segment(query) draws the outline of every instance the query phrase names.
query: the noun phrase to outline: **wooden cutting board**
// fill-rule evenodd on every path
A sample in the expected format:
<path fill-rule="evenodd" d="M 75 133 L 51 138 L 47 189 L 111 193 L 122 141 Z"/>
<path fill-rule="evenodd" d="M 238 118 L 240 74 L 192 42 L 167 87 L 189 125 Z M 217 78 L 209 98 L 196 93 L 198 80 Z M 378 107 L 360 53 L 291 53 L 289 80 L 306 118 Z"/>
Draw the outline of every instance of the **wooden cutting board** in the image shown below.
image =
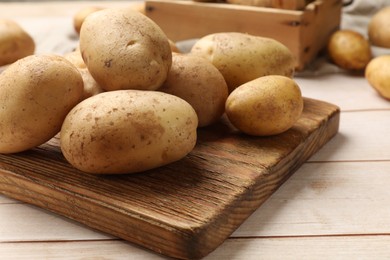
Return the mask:
<path fill-rule="evenodd" d="M 140 245 L 165 255 L 177 258 L 190 259 L 201 258 L 215 249 L 295 171 L 312 155 L 338 132 L 340 112 L 338 106 L 312 99 L 305 99 L 305 108 L 302 116 L 293 128 L 283 134 L 272 137 L 252 137 L 239 133 L 225 119 L 211 127 L 200 129 L 197 146 L 187 157 L 175 163 L 139 174 L 112 176 L 96 176 L 83 173 L 73 168 L 64 159 L 58 147 L 58 140 L 54 139 L 36 149 L 13 155 L 0 155 L 0 192 L 7 196 L 38 206 L 75 220 L 86 225 Z"/>

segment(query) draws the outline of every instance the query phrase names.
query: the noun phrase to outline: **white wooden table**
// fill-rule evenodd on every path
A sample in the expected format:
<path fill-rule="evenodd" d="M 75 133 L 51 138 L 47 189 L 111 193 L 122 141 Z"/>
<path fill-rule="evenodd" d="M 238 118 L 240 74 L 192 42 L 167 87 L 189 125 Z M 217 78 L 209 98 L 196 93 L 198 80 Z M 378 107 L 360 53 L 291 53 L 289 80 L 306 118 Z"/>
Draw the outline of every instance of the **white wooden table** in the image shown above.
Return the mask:
<path fill-rule="evenodd" d="M 342 73 L 325 75 L 300 77 L 295 78 L 302 90 L 304 96 L 323 100 L 341 106 L 341 120 L 339 133 L 304 165 L 217 249 L 205 258 L 209 260 L 224 259 L 390 259 L 390 102 L 383 99 L 370 87 L 364 77 Z M 0 259 L 166 259 L 166 258 L 117 238 L 90 229 L 75 222 L 41 209 L 0 195 Z M 29 31 L 37 41 L 37 52 L 44 52 L 49 47 L 56 52 L 64 53 L 71 49 L 77 40 L 74 35 L 72 24 L 72 15 L 83 6 L 93 4 L 89 2 L 38 2 L 29 4 L 15 3 L 0 3 L 0 18 L 13 18 Z M 99 5 L 113 6 L 128 4 L 125 2 L 99 2 Z M 59 45 L 47 45 L 57 41 Z"/>

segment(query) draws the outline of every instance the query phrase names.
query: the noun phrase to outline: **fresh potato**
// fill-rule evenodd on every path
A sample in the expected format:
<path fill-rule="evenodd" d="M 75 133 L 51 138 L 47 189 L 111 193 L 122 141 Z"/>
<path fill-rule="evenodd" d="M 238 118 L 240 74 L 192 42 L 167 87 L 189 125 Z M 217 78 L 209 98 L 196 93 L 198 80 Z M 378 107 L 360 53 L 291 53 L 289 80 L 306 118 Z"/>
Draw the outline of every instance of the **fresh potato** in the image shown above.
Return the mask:
<path fill-rule="evenodd" d="M 86 6 L 78 11 L 73 17 L 73 25 L 75 30 L 79 35 L 81 27 L 86 17 L 90 14 L 104 9 L 103 7 L 95 6 Z"/>
<path fill-rule="evenodd" d="M 79 50 L 75 50 L 75 51 L 65 54 L 64 57 L 72 63 L 79 71 L 83 79 L 84 85 L 83 99 L 85 99 L 92 96 L 102 92 L 104 91 L 92 76 L 90 73 L 83 60 L 81 54 Z"/>
<path fill-rule="evenodd" d="M 80 49 L 83 59 L 87 66 L 89 71 L 93 77 L 105 91 L 125 89 L 154 90 L 160 87 L 166 78 L 172 62 L 172 54 L 168 38 L 157 24 L 147 17 L 139 12 L 126 8 L 109 8 L 90 14 L 85 20 L 80 32 Z"/>
<path fill-rule="evenodd" d="M 335 64 L 341 68 L 348 70 L 363 70 L 372 58 L 371 46 L 367 39 L 364 38 L 360 33 L 350 30 L 339 30 L 332 34 L 329 40 L 327 47 L 328 54 L 330 58 Z"/>
<path fill-rule="evenodd" d="M 14 153 L 23 151 L 41 145 L 57 134 L 67 113 L 80 101 L 83 91 L 83 82 L 80 74 L 76 68 L 64 58 L 56 55 L 32 55 L 21 59 L 9 66 L 5 71 L 0 74 L 0 101 L 1 105 L 0 116 L 0 153 Z"/>
<path fill-rule="evenodd" d="M 378 11 L 377 13 L 373 15 L 368 25 L 368 37 L 370 41 L 373 45 L 381 47 L 390 48 L 390 6 L 387 6 Z"/>
<path fill-rule="evenodd" d="M 226 102 L 226 114 L 231 123 L 238 129 L 244 133 L 255 136 L 267 136 L 279 134 L 291 128 L 301 115 L 303 108 L 303 100 L 299 86 L 291 78 L 278 75 L 271 75 L 258 78 L 246 83 L 235 89 L 229 96 Z"/>
<path fill-rule="evenodd" d="M 390 68 L 390 55 L 382 55 L 384 56 L 379 56 L 371 60 L 368 64 L 365 71 L 365 76 L 370 85 L 383 97 L 390 100 L 390 72 L 389 74 Z"/>
<path fill-rule="evenodd" d="M 224 112 L 224 108 L 228 93 L 228 88 L 224 78 L 217 68 L 213 65 L 205 58 L 192 55 L 180 54 L 174 54 L 171 69 L 165 82 L 159 90 L 163 92 L 169 93 L 184 99 L 194 108 L 197 114 L 199 122 L 199 127 L 207 126 L 215 122 L 221 117 Z"/>
<path fill-rule="evenodd" d="M 196 143 L 196 131 L 198 123 L 196 114 L 192 107 L 184 100 L 172 95 L 156 91 L 126 90 L 119 90 L 106 92 L 96 95 L 81 102 L 69 113 L 64 121 L 60 135 L 61 149 L 66 159 L 76 168 L 85 172 L 99 174 L 114 174 L 139 172 L 158 167 L 181 159 L 191 151 Z"/>
<path fill-rule="evenodd" d="M 229 93 L 237 87 L 249 81 L 259 77 L 273 74 L 277 75 L 292 76 L 294 72 L 295 64 L 294 58 L 290 50 L 278 41 L 268 38 L 241 33 L 233 32 L 217 33 L 208 35 L 198 40 L 193 46 L 191 50 L 192 54 L 202 56 L 208 58 L 220 71 L 224 77 L 229 87 Z"/>
<path fill-rule="evenodd" d="M 20 59 L 30 55 L 34 54 L 35 48 L 35 43 L 32 37 L 23 29 L 15 22 L 11 20 L 0 19 L 0 66 L 10 64 Z"/>

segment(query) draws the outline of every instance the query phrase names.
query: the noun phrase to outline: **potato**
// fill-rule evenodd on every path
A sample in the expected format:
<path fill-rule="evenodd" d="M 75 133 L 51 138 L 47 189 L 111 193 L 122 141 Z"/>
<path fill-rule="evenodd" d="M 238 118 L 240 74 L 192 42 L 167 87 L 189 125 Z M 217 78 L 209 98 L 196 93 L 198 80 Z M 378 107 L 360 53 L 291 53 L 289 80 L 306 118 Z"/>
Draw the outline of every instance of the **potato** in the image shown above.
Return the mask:
<path fill-rule="evenodd" d="M 85 20 L 80 32 L 80 50 L 83 58 L 90 72 L 93 77 L 105 91 L 125 89 L 154 90 L 160 87 L 166 78 L 172 62 L 172 54 L 168 38 L 157 24 L 147 17 L 139 12 L 126 8 L 109 8 L 90 14 Z"/>
<path fill-rule="evenodd" d="M 231 123 L 238 129 L 244 133 L 255 136 L 267 136 L 279 134 L 284 132 L 293 126 L 295 122 L 299 119 L 303 110 L 303 100 L 300 89 L 293 79 L 284 76 L 276 75 L 272 75 L 259 78 L 246 83 L 238 87 L 230 94 L 226 102 L 226 114 Z"/>
<path fill-rule="evenodd" d="M 79 35 L 81 27 L 86 17 L 90 14 L 104 9 L 103 7 L 95 6 L 86 6 L 78 11 L 73 17 L 73 25 L 75 30 Z"/>
<path fill-rule="evenodd" d="M 367 39 L 364 38 L 360 33 L 350 30 L 338 30 L 332 34 L 328 42 L 327 47 L 327 51 L 330 58 L 335 64 L 341 68 L 348 70 L 363 70 L 372 58 L 371 46 Z"/>
<path fill-rule="evenodd" d="M 186 100 L 195 110 L 197 114 L 199 122 L 199 127 L 207 126 L 215 122 L 224 114 L 225 104 L 228 94 L 228 88 L 224 78 L 217 68 L 213 65 L 205 58 L 191 55 L 179 54 L 174 54 L 171 69 L 165 82 L 159 91 L 172 94 Z"/>
<path fill-rule="evenodd" d="M 4 72 L 0 74 L 0 101 L 1 105 L 0 114 L 0 153 L 14 153 L 24 151 L 43 144 L 57 134 L 67 113 L 80 101 L 83 91 L 83 82 L 80 73 L 72 64 L 62 57 L 55 55 L 32 55 L 21 59 L 9 66 Z"/>
<path fill-rule="evenodd" d="M 234 32 L 227 32 L 225 33 L 217 33 L 208 35 L 198 40 L 193 46 L 191 50 L 192 54 L 202 56 L 208 58 L 220 71 L 223 75 L 229 87 L 229 92 L 233 91 L 236 87 L 259 77 L 273 74 L 278 75 L 282 75 L 291 77 L 294 73 L 295 63 L 294 57 L 288 48 L 279 42 L 273 39 Z"/>
<path fill-rule="evenodd" d="M 64 57 L 72 63 L 79 71 L 83 79 L 83 83 L 84 89 L 82 100 L 92 96 L 102 92 L 104 91 L 92 76 L 90 73 L 83 60 L 81 54 L 78 50 L 73 51 L 73 52 L 65 54 Z"/>
<path fill-rule="evenodd" d="M 387 6 L 378 11 L 377 13 L 372 16 L 370 22 L 369 20 L 368 29 L 368 37 L 370 41 L 373 45 L 381 47 L 390 48 L 390 6 Z"/>
<path fill-rule="evenodd" d="M 11 20 L 0 19 L 0 66 L 10 64 L 20 59 L 30 55 L 34 54 L 35 48 L 35 43 L 32 37 L 15 22 Z"/>
<path fill-rule="evenodd" d="M 196 130 L 198 123 L 196 114 L 191 105 L 182 99 L 172 95 L 156 91 L 128 90 L 119 90 L 100 93 L 81 102 L 68 114 L 61 129 L 60 140 L 61 149 L 66 159 L 76 168 L 87 173 L 100 174 L 115 174 L 139 172 L 165 165 L 178 160 L 187 155 L 195 147 L 197 136 Z"/>
<path fill-rule="evenodd" d="M 382 55 L 384 56 L 379 56 L 371 60 L 368 64 L 365 71 L 365 76 L 370 85 L 383 97 L 390 100 L 390 72 L 389 74 L 390 68 L 390 55 Z"/>

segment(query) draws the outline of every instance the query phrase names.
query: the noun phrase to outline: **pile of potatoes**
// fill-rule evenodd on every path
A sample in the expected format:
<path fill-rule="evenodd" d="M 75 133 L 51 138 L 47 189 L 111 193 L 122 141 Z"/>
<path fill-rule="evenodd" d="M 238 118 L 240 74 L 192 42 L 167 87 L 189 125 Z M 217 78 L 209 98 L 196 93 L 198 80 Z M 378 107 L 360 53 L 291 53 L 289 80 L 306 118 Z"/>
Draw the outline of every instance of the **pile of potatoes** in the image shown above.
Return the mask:
<path fill-rule="evenodd" d="M 44 55 L 28 54 L 14 62 L 0 75 L 0 153 L 17 153 L 36 147 L 46 142 L 59 133 L 61 150 L 65 158 L 76 168 L 84 172 L 96 174 L 116 174 L 140 172 L 162 166 L 185 157 L 196 145 L 198 128 L 206 127 L 219 121 L 224 114 L 236 128 L 244 134 L 259 136 L 277 135 L 291 128 L 301 115 L 303 108 L 303 100 L 300 89 L 293 79 L 295 62 L 292 54 L 284 45 L 272 39 L 235 32 L 218 33 L 205 36 L 197 41 L 189 53 L 180 53 L 174 43 L 170 41 L 158 25 L 134 8 L 94 8 L 76 14 L 74 26 L 79 36 L 79 48 L 62 56 L 50 54 Z"/>
<path fill-rule="evenodd" d="M 383 48 L 390 48 L 390 6 L 381 9 L 370 18 L 367 29 L 368 38 L 366 38 L 361 34 L 355 31 L 346 29 L 337 31 L 332 34 L 327 45 L 327 50 L 330 60 L 339 67 L 348 71 L 359 72 L 363 72 L 369 84 L 385 99 L 390 99 L 390 75 L 389 71 L 390 67 L 390 55 L 382 55 L 374 57 L 372 50 L 372 46 Z"/>

